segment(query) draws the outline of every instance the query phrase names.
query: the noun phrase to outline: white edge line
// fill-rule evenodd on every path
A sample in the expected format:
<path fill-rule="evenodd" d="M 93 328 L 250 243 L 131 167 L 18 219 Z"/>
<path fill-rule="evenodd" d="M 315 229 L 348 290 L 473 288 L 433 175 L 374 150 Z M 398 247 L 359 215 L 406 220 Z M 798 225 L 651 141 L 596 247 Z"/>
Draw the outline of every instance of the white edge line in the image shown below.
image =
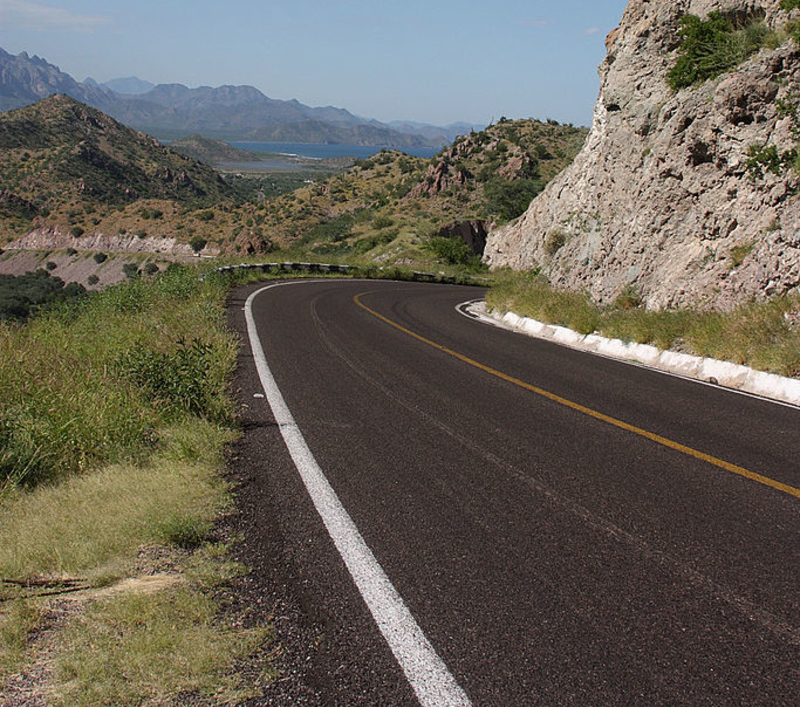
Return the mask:
<path fill-rule="evenodd" d="M 471 702 L 426 637 L 397 591 L 369 548 L 320 468 L 292 416 L 268 366 L 252 312 L 252 302 L 257 295 L 273 287 L 299 283 L 282 281 L 254 291 L 246 301 L 245 314 L 249 339 L 259 377 L 276 421 L 289 451 L 307 490 L 333 541 L 380 630 L 423 707 L 469 707 Z"/>

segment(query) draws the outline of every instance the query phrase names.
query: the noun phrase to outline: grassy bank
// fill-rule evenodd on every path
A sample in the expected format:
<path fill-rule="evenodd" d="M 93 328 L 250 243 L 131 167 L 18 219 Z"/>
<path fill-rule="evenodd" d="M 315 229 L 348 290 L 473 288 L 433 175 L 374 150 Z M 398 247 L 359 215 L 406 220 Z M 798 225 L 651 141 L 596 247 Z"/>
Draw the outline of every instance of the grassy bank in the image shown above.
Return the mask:
<path fill-rule="evenodd" d="M 219 705 L 236 701 L 269 675 L 268 667 L 246 687 L 231 669 L 233 662 L 249 655 L 270 639 L 266 628 L 241 629 L 241 617 L 224 617 L 220 609 L 227 583 L 244 569 L 226 560 L 225 538 L 217 537 L 213 522 L 230 505 L 229 490 L 221 478 L 223 447 L 235 437 L 234 412 L 226 388 L 235 363 L 237 342 L 223 327 L 227 286 L 214 276 L 201 282 L 195 269 L 175 268 L 150 280 L 137 279 L 39 314 L 26 325 L 0 325 L 0 664 L 0 683 L 4 692 L 21 689 L 33 674 L 40 683 L 27 688 L 41 691 L 55 705 L 169 704 L 177 694 L 201 696 Z"/>
<path fill-rule="evenodd" d="M 701 311 L 692 309 L 649 311 L 641 307 L 634 292 L 622 293 L 613 306 L 599 307 L 584 293 L 554 291 L 538 275 L 527 273 L 507 273 L 498 275 L 487 298 L 487 305 L 502 312 L 509 311 L 541 321 L 567 327 L 584 334 L 595 332 L 607 337 L 654 345 L 664 350 L 673 349 L 750 366 L 756 369 L 792 377 L 800 376 L 800 296 L 784 297 L 767 302 L 745 304 L 730 312 Z"/>

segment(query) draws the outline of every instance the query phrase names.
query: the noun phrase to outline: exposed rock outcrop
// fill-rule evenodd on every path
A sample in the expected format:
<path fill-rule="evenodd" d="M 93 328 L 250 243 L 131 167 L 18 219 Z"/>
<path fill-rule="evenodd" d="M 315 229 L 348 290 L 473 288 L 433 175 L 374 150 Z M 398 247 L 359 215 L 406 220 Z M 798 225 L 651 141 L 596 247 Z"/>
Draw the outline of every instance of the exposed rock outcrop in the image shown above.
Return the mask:
<path fill-rule="evenodd" d="M 190 246 L 173 238 L 162 238 L 149 236 L 141 237 L 134 235 L 117 235 L 111 236 L 96 232 L 78 237 L 71 235 L 66 227 L 55 226 L 36 229 L 4 247 L 10 250 L 29 250 L 36 251 L 72 248 L 79 251 L 94 251 L 136 253 L 152 253 L 173 256 L 191 257 L 195 255 Z M 207 246 L 203 253 L 205 255 L 216 255 L 220 252 L 217 247 Z"/>
<path fill-rule="evenodd" d="M 592 128 L 585 145 L 573 164 L 553 180 L 519 220 L 490 234 L 484 259 L 491 265 L 526 269 L 539 267 L 556 287 L 587 290 L 600 302 L 612 301 L 625 287 L 634 286 L 650 308 L 693 304 L 726 308 L 743 301 L 796 290 L 800 284 L 800 177 L 789 168 L 754 179 L 748 169 L 748 152 L 752 146 L 774 145 L 779 153 L 797 147 L 797 124 L 779 108 L 800 98 L 800 48 L 788 37 L 775 49 L 764 48 L 732 70 L 712 80 L 674 92 L 666 82 L 667 71 L 675 63 L 680 40 L 680 18 L 687 13 L 704 17 L 716 10 L 740 23 L 761 17 L 770 29 L 782 29 L 790 18 L 776 0 L 630 0 L 619 27 L 607 39 L 608 55 L 599 69 L 601 85 Z"/>

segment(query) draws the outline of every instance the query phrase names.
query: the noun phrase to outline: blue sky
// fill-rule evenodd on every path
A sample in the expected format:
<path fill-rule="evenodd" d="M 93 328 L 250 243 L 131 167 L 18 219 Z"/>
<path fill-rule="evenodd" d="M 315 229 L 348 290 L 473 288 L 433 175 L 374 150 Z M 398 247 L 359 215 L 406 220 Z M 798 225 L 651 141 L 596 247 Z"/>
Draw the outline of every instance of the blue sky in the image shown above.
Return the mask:
<path fill-rule="evenodd" d="M 133 75 L 155 83 L 181 83 L 188 86 L 253 85 L 272 98 L 297 100 L 313 106 L 335 105 L 367 118 L 410 120 L 440 124 L 462 121 L 483 125 L 500 117 L 552 119 L 588 126 L 599 87 L 596 68 L 605 55 L 604 38 L 619 22 L 628 0 L 319 0 L 129 0 L 123 3 L 104 0 L 0 0 L 0 47 L 15 55 L 23 51 L 45 58 L 81 81 L 89 75 L 100 82 Z"/>

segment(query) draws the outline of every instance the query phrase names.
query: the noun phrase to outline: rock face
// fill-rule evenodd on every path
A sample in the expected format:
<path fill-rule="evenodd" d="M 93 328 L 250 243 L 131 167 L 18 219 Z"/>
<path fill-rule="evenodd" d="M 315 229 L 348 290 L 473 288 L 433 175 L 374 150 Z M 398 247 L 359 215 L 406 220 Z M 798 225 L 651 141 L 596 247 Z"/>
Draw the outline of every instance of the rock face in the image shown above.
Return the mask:
<path fill-rule="evenodd" d="M 680 18 L 687 13 L 705 18 L 715 10 L 739 23 L 762 18 L 771 30 L 783 29 L 791 16 L 774 0 L 630 0 L 619 27 L 607 39 L 608 55 L 599 69 L 601 83 L 592 129 L 578 158 L 539 195 L 520 219 L 490 234 L 484 258 L 492 266 L 509 266 L 516 269 L 540 268 L 555 287 L 587 290 L 600 302 L 610 302 L 626 288 L 635 287 L 649 308 L 695 305 L 728 308 L 740 302 L 793 291 L 800 285 L 800 177 L 788 169 L 754 178 L 748 168 L 748 150 L 773 144 L 779 153 L 797 147 L 796 124 L 779 106 L 800 102 L 800 48 L 788 37 L 775 49 L 764 48 L 732 70 L 714 79 L 674 92 L 665 81 L 668 70 L 675 62 L 680 41 Z"/>

